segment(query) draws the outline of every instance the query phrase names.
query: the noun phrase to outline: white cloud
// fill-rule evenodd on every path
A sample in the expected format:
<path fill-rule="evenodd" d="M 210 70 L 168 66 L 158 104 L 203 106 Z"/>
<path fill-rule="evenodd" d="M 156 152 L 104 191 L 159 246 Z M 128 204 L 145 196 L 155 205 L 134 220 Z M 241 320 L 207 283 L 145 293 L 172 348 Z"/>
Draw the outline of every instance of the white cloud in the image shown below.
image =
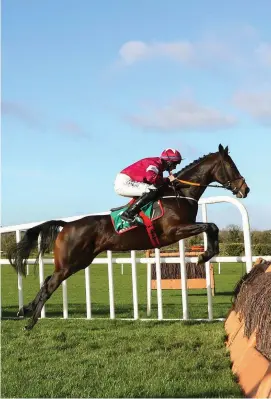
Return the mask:
<path fill-rule="evenodd" d="M 257 47 L 255 52 L 257 57 L 258 57 L 261 64 L 268 67 L 271 67 L 271 43 L 262 43 Z"/>
<path fill-rule="evenodd" d="M 236 119 L 231 116 L 222 114 L 219 110 L 209 107 L 203 106 L 192 100 L 179 99 L 170 102 L 170 103 L 161 107 L 157 106 L 149 107 L 144 114 L 128 116 L 129 121 L 133 124 L 143 128 L 164 131 L 197 130 L 195 129 L 212 129 L 212 130 L 231 127 L 237 123 Z"/>
<path fill-rule="evenodd" d="M 49 128 L 66 133 L 82 137 L 86 135 L 82 127 L 76 122 L 72 120 L 64 121 L 57 123 L 52 122 L 49 118 L 32 108 L 23 103 L 19 103 L 14 101 L 1 101 L 1 111 L 3 117 L 7 117 L 18 120 L 21 123 L 37 131 L 41 131 L 45 132 Z"/>
<path fill-rule="evenodd" d="M 64 133 L 68 133 L 72 135 L 79 136 L 85 136 L 85 133 L 82 127 L 77 123 L 69 120 L 70 121 L 65 121 L 60 123 L 59 126 L 60 130 L 64 132 Z"/>
<path fill-rule="evenodd" d="M 42 127 L 44 124 L 43 117 L 40 113 L 35 110 L 34 110 L 22 103 L 20 103 L 13 101 L 3 101 L 2 99 L 1 104 L 1 111 L 3 116 L 6 116 L 11 117 L 18 120 L 27 126 L 32 128 L 35 129 Z"/>
<path fill-rule="evenodd" d="M 120 64 L 126 66 L 130 66 L 140 61 L 157 58 L 165 58 L 173 60 L 185 65 L 200 67 L 218 64 L 242 68 L 242 70 L 249 69 L 252 67 L 262 68 L 271 67 L 271 43 L 262 41 L 256 29 L 249 25 L 245 25 L 238 30 L 227 34 L 210 33 L 204 34 L 196 40 L 183 39 L 174 41 L 151 41 L 147 42 L 141 41 L 126 41 L 120 48 L 118 53 Z"/>
<path fill-rule="evenodd" d="M 141 41 L 128 41 L 122 45 L 119 51 L 119 55 L 122 62 L 126 65 L 130 65 L 138 61 L 149 58 L 160 57 L 168 57 L 177 60 L 181 62 L 188 62 L 193 58 L 194 54 L 194 48 L 193 44 L 187 41 L 183 41 L 171 42 L 167 43 L 161 42 L 145 43 Z"/>
<path fill-rule="evenodd" d="M 122 65 L 129 66 L 137 62 L 144 60 L 156 58 L 166 58 L 185 64 L 200 66 L 212 63 L 213 64 L 217 61 L 230 62 L 235 63 L 240 62 L 240 56 L 238 51 L 228 43 L 215 37 L 214 35 L 210 35 L 200 40 L 201 41 L 193 42 L 188 40 L 184 40 L 169 42 L 156 42 L 128 41 L 122 45 L 119 51 L 119 58 Z"/>
<path fill-rule="evenodd" d="M 239 63 L 242 59 L 239 53 L 235 47 L 235 45 L 214 35 L 209 35 L 208 37 L 204 37 L 202 40 L 195 44 L 195 51 L 197 55 L 197 62 L 203 64 L 213 64 L 218 61 L 235 64 Z"/>
<path fill-rule="evenodd" d="M 259 35 L 259 33 L 257 29 L 253 26 L 250 24 L 246 24 L 240 27 L 240 36 L 245 38 L 246 39 L 257 39 Z"/>
<path fill-rule="evenodd" d="M 253 118 L 259 122 L 266 124 L 271 124 L 271 91 L 259 92 L 252 92 L 238 91 L 234 96 L 233 101 L 236 106 L 242 110 L 246 112 Z"/>

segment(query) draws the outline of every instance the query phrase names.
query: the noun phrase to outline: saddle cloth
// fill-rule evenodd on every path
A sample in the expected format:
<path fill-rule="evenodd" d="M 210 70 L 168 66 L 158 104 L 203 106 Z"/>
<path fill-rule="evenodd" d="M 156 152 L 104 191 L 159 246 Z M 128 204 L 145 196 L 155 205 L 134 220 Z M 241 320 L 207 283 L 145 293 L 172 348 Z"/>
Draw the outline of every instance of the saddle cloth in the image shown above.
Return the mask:
<path fill-rule="evenodd" d="M 115 231 L 119 234 L 121 234 L 135 228 L 139 225 L 143 225 L 145 224 L 142 217 L 139 214 L 136 218 L 137 224 L 131 224 L 121 219 L 120 215 L 129 207 L 129 205 L 136 201 L 133 198 L 127 205 L 116 208 L 111 208 L 111 218 Z M 163 216 L 164 210 L 161 201 L 157 200 L 158 201 L 151 202 L 142 207 L 141 211 L 145 215 L 148 220 L 153 221 L 158 219 Z"/>

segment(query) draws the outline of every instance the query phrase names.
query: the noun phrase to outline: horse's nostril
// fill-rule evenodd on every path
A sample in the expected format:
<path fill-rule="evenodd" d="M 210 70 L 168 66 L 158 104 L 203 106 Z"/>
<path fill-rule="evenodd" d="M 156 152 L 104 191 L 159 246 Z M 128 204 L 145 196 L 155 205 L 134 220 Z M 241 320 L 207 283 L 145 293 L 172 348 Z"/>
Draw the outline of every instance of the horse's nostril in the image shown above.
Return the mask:
<path fill-rule="evenodd" d="M 245 191 L 247 195 L 250 191 L 250 188 L 248 187 L 246 187 L 246 191 Z"/>

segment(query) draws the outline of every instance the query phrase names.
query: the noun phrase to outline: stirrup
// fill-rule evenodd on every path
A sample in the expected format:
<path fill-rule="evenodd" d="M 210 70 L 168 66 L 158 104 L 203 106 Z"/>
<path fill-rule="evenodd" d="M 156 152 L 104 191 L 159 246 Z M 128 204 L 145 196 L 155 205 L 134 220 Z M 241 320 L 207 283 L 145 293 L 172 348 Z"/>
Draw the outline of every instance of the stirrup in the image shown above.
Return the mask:
<path fill-rule="evenodd" d="M 136 216 L 134 216 L 133 220 L 130 215 L 129 217 L 129 213 L 127 216 L 127 214 L 125 215 L 126 212 L 122 212 L 124 213 L 120 215 L 121 219 L 124 220 L 126 221 L 124 222 L 134 223 L 135 221 Z"/>
<path fill-rule="evenodd" d="M 136 222 L 136 214 L 133 218 L 133 220 L 129 215 L 128 213 L 128 216 L 126 212 L 125 211 L 124 213 L 120 215 L 120 218 L 125 221 L 131 224 L 137 223 Z M 125 214 L 126 213 L 126 216 Z"/>

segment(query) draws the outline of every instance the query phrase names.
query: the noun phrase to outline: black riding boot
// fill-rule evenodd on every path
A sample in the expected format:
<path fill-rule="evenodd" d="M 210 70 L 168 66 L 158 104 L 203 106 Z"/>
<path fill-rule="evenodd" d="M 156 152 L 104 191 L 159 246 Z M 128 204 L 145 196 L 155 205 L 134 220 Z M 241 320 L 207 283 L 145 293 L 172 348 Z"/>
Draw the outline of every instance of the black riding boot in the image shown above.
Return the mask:
<path fill-rule="evenodd" d="M 150 202 L 150 201 L 155 199 L 157 195 L 157 190 L 150 190 L 150 192 L 145 193 L 140 197 L 124 212 L 119 216 L 125 221 L 130 223 L 134 223 L 135 222 L 135 218 L 142 207 Z"/>

